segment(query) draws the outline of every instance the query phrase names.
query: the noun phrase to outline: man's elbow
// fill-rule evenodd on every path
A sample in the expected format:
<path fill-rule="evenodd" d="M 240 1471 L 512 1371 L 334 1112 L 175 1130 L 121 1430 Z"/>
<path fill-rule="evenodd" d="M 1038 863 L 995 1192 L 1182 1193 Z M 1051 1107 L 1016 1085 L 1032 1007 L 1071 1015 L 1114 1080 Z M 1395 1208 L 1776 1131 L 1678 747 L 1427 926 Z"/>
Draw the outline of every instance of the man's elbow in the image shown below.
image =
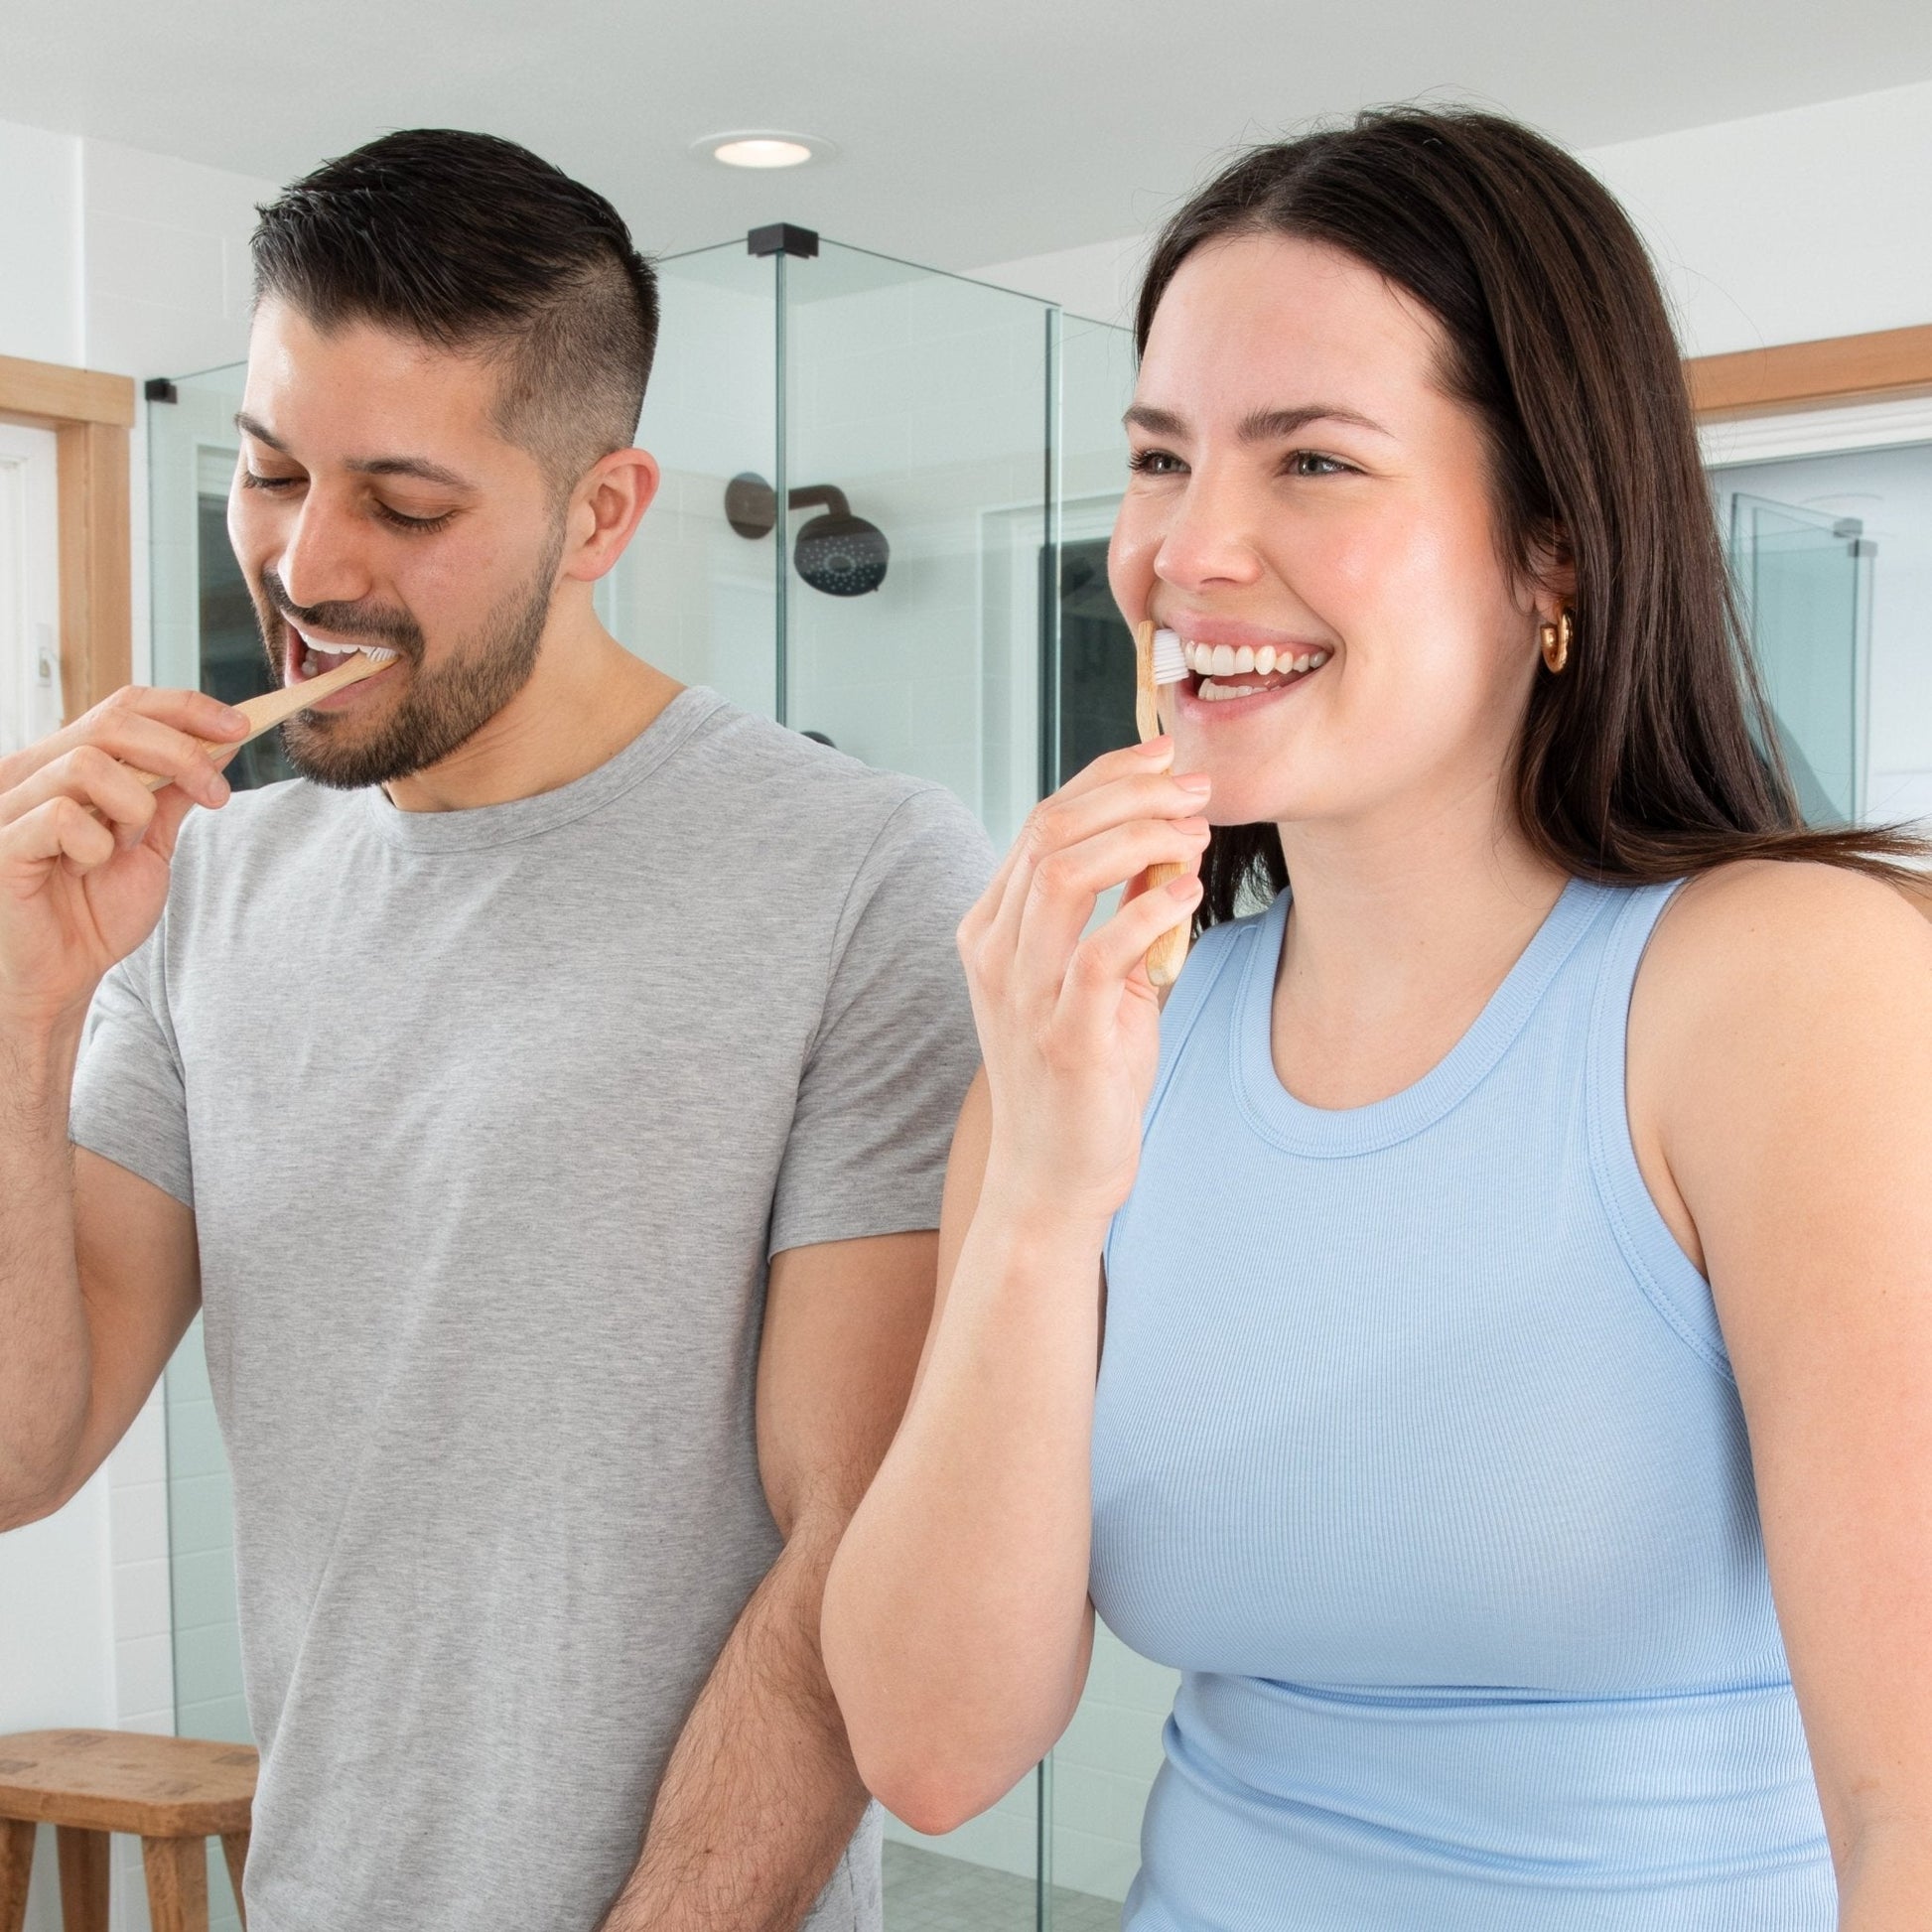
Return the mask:
<path fill-rule="evenodd" d="M 71 1481 L 66 1469 L 36 1468 L 9 1456 L 0 1470 L 0 1535 L 55 1515 L 76 1492 L 80 1485 Z"/>
<path fill-rule="evenodd" d="M 81 1466 L 87 1430 L 85 1413 L 78 1413 L 46 1432 L 40 1441 L 0 1438 L 0 1534 L 55 1515 L 82 1487 L 91 1469 Z"/>

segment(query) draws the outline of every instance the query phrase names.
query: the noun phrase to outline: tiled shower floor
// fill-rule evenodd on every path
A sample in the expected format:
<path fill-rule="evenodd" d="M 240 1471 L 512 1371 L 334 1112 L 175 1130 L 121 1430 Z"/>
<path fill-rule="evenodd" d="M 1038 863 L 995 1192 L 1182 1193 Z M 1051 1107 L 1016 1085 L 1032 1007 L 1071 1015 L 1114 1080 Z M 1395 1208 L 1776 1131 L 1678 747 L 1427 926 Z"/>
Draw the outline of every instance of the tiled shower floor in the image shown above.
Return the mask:
<path fill-rule="evenodd" d="M 890 1840 L 884 1847 L 885 1932 L 1035 1932 L 1035 1886 L 1031 1879 Z M 1051 1901 L 1051 1932 L 1119 1932 L 1121 1907 L 1116 1901 L 1054 1886 Z"/>

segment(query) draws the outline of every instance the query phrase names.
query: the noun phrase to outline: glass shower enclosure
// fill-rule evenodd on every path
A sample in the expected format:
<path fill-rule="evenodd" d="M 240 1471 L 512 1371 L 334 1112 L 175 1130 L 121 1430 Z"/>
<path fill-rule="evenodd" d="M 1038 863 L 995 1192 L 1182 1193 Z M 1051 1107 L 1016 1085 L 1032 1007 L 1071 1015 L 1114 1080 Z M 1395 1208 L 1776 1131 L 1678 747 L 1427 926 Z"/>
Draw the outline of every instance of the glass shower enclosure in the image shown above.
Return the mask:
<path fill-rule="evenodd" d="M 1004 848 L 1035 801 L 1095 754 L 1133 739 L 1132 643 L 1106 590 L 1104 548 L 1123 480 L 1132 359 L 1126 333 L 1034 298 L 781 227 L 658 262 L 663 327 L 638 438 L 662 465 L 662 489 L 621 562 L 597 587 L 598 610 L 615 636 L 657 666 L 867 761 L 947 784 Z M 894 1932 L 1091 1932 L 1117 1925 L 1174 1679 L 1101 1633 L 1087 1698 L 1052 1761 L 960 1831 L 932 1840 L 888 1820 L 887 1925 Z M 224 535 L 243 371 L 236 365 L 149 385 L 154 680 L 241 698 L 268 682 L 245 589 Z M 167 1380 L 177 1714 L 184 1733 L 245 1739 L 225 1468 L 198 1327 L 171 1365 Z M 272 737 L 237 781 L 255 784 L 288 775 Z"/>

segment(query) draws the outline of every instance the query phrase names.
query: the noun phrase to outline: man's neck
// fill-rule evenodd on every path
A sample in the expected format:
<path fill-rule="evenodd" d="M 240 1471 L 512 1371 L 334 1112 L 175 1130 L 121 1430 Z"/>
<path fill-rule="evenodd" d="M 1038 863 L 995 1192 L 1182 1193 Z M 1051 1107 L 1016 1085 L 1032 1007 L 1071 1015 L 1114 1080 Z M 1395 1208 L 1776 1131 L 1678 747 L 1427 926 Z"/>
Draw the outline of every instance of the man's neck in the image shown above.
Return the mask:
<path fill-rule="evenodd" d="M 545 638 L 534 672 L 517 696 L 448 758 L 385 788 L 397 808 L 413 812 L 454 811 L 504 803 L 554 790 L 597 768 L 629 745 L 684 687 L 618 644 L 595 619 L 588 615 Z"/>

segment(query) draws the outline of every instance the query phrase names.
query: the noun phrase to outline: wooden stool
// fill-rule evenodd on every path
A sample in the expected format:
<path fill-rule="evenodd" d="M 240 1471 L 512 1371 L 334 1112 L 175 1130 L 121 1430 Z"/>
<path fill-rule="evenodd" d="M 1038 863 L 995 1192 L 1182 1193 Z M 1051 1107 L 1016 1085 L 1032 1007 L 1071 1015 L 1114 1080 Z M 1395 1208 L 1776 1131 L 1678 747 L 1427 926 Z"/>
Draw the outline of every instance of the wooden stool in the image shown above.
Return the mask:
<path fill-rule="evenodd" d="M 248 1746 L 135 1732 L 77 1729 L 0 1735 L 0 1932 L 22 1932 L 37 1823 L 56 1825 L 64 1932 L 107 1932 L 110 1832 L 141 1837 L 153 1932 L 207 1932 L 207 1837 L 219 1836 L 239 1909 L 259 1755 Z"/>

